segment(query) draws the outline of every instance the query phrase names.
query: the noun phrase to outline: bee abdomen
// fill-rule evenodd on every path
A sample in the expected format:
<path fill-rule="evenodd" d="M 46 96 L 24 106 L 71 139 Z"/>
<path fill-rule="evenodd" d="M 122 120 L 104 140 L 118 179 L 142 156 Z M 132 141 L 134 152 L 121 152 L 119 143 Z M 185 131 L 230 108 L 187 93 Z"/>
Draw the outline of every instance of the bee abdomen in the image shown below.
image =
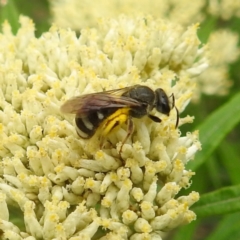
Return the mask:
<path fill-rule="evenodd" d="M 77 128 L 76 127 L 78 135 L 82 138 L 90 138 L 95 132 L 95 128 L 86 123 L 88 120 L 88 118 L 81 118 L 77 117 L 76 116 L 75 121 Z"/>
<path fill-rule="evenodd" d="M 90 138 L 94 135 L 97 129 L 104 120 L 105 119 L 115 111 L 117 110 L 115 109 L 110 109 L 112 110 L 104 111 L 98 111 L 89 113 L 86 117 L 76 116 L 75 120 L 77 128 L 77 132 L 80 137 L 85 139 Z"/>

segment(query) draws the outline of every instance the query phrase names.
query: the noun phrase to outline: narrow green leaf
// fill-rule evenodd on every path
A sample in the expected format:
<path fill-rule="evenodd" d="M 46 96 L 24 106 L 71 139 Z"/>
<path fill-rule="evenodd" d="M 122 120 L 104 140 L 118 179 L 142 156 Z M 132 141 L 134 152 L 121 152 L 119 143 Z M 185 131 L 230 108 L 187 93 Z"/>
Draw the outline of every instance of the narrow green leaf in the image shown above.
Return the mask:
<path fill-rule="evenodd" d="M 209 161 L 206 162 L 206 168 L 205 175 L 207 172 L 209 180 L 214 189 L 218 189 L 222 187 L 222 178 L 219 177 L 220 173 L 219 159 L 217 158 L 215 154 L 214 154 L 209 157 Z M 200 177 L 201 181 L 202 180 L 201 178 L 203 177 Z"/>
<path fill-rule="evenodd" d="M 192 222 L 192 223 L 185 226 L 180 227 L 176 232 L 173 237 L 169 238 L 172 240 L 183 240 L 181 239 L 188 240 L 192 240 L 197 227 L 198 222 L 196 221 Z"/>
<path fill-rule="evenodd" d="M 240 169 L 239 152 L 239 146 L 234 146 L 228 142 L 227 141 L 223 141 L 223 142 L 218 150 L 218 152 L 220 156 L 219 157 L 228 174 L 231 181 L 233 185 L 236 184 L 240 184 L 239 169 Z"/>
<path fill-rule="evenodd" d="M 240 211 L 240 185 L 238 185 L 234 186 L 226 187 L 216 191 L 202 195 L 199 202 L 196 203 L 192 209 L 197 215 L 199 217 L 204 217 L 219 214 L 223 214 L 230 213 L 238 211 Z"/>
<path fill-rule="evenodd" d="M 240 223 L 240 212 L 238 212 L 224 217 L 224 219 L 219 223 L 217 227 L 206 240 L 217 240 L 236 239 L 240 239 L 240 233 L 239 229 Z"/>
<path fill-rule="evenodd" d="M 195 128 L 198 129 L 200 133 L 200 140 L 202 144 L 202 151 L 199 152 L 194 160 L 188 164 L 188 168 L 194 170 L 196 169 L 207 160 L 212 153 L 217 147 L 223 139 L 236 125 L 240 120 L 240 93 L 238 93 L 228 102 L 220 108 L 213 112 L 199 127 Z"/>

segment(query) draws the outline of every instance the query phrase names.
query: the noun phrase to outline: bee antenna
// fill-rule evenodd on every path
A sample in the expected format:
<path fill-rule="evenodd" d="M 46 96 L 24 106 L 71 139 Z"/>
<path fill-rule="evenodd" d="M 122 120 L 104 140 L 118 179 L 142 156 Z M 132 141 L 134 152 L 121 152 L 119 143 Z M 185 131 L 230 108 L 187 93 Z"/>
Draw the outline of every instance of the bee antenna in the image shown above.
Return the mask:
<path fill-rule="evenodd" d="M 172 108 L 175 107 L 175 98 L 173 93 L 172 93 L 169 98 L 172 97 Z"/>
<path fill-rule="evenodd" d="M 177 128 L 179 123 L 179 112 L 176 106 L 174 106 L 176 111 L 177 117 L 176 121 L 175 128 Z"/>
<path fill-rule="evenodd" d="M 180 119 L 179 114 L 179 112 L 176 106 L 175 105 L 175 97 L 173 93 L 172 93 L 170 97 L 172 97 L 172 107 L 174 107 L 176 111 L 177 118 L 176 121 L 175 128 L 177 128 L 179 123 L 179 117 Z"/>

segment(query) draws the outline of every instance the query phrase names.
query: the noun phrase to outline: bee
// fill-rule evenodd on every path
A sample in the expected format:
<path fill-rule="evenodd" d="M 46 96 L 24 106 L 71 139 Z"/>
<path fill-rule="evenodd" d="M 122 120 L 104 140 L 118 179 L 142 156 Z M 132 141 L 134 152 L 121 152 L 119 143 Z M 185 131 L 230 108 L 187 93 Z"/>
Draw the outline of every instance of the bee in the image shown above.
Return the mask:
<path fill-rule="evenodd" d="M 179 112 L 175 105 L 175 99 L 173 93 L 169 98 L 163 89 L 159 88 L 154 91 L 149 87 L 141 85 L 134 85 L 134 86 L 118 89 L 83 95 L 71 98 L 61 106 L 61 111 L 64 113 L 76 114 L 75 119 L 77 132 L 80 137 L 84 139 L 89 139 L 96 133 L 97 129 L 101 129 L 100 138 L 100 148 L 102 148 L 106 136 L 115 128 L 125 123 L 127 124 L 127 134 L 122 143 L 119 153 L 121 153 L 122 148 L 125 143 L 134 130 L 134 126 L 132 118 L 140 118 L 147 116 L 153 121 L 159 123 L 163 120 L 158 117 L 150 114 L 151 110 L 155 109 L 162 114 L 169 115 L 171 109 L 175 108 L 177 115 L 175 127 L 177 128 L 179 121 Z M 170 101 L 171 97 L 173 101 Z"/>

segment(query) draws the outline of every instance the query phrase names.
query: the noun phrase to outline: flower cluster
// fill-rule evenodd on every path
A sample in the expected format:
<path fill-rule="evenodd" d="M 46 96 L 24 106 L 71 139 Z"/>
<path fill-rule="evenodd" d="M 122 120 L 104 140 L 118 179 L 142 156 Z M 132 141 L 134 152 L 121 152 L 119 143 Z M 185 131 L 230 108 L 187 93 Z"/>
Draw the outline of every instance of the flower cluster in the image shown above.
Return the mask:
<path fill-rule="evenodd" d="M 225 20 L 228 20 L 234 16 L 239 17 L 240 17 L 240 3 L 239 1 L 229 0 L 210 0 L 208 6 L 208 12 L 211 14 L 215 16 L 218 16 Z"/>
<path fill-rule="evenodd" d="M 210 37 L 208 43 L 209 51 L 208 53 L 209 57 L 210 67 L 199 76 L 197 81 L 199 86 L 196 89 L 196 95 L 194 95 L 195 100 L 197 100 L 201 93 L 199 92 L 201 91 L 209 95 L 216 94 L 220 95 L 224 95 L 228 93 L 229 88 L 232 84 L 229 76 L 229 72 L 228 65 L 236 61 L 240 55 L 240 51 L 237 46 L 238 42 L 238 35 L 230 31 L 223 30 L 219 30 L 214 32 Z M 218 50 L 221 49 L 221 51 Z"/>
<path fill-rule="evenodd" d="M 194 78 L 206 69 L 207 63 L 204 50 L 201 46 L 196 34 L 197 26 L 193 25 L 186 29 L 159 19 L 155 20 L 148 16 L 135 18 L 121 17 L 114 20 L 101 20 L 97 29 L 82 29 L 80 37 L 70 30 L 53 27 L 39 38 L 34 37 L 34 24 L 28 18 L 20 17 L 21 28 L 14 36 L 8 23 L 4 23 L 3 32 L 0 36 L 0 158 L 0 226 L 2 239 L 113 239 L 161 239 L 162 232 L 190 222 L 195 219 L 195 214 L 189 209 L 199 198 L 198 193 L 193 192 L 185 196 L 178 196 L 180 189 L 189 187 L 193 173 L 184 167 L 201 147 L 197 131 L 182 137 L 179 129 L 175 129 L 176 111 L 171 111 L 170 116 L 161 116 L 162 122 L 157 124 L 146 117 L 134 120 L 135 131 L 123 146 L 121 158 L 118 151 L 126 134 L 126 126 L 122 126 L 108 137 L 106 146 L 101 150 L 97 139 L 83 140 L 77 134 L 74 124 L 74 115 L 65 115 L 59 110 L 64 101 L 74 96 L 140 84 L 155 88 L 162 87 L 169 97 L 174 93 L 176 106 L 181 114 L 191 99 L 195 85 Z M 12 204 L 18 207 L 24 216 L 24 230 L 20 230 L 9 218 L 9 208 Z M 186 116 L 180 118 L 179 125 L 192 122 L 194 117 Z"/>
<path fill-rule="evenodd" d="M 98 19 L 103 16 L 110 18 L 117 16 L 120 14 L 124 14 L 128 16 L 135 16 L 140 14 L 138 13 L 150 14 L 156 18 L 162 17 L 163 18 L 168 18 L 172 22 L 176 22 L 187 26 L 193 22 L 197 22 L 203 19 L 203 15 L 200 10 L 205 6 L 205 2 L 201 0 L 189 1 L 191 0 L 181 0 L 183 1 L 171 0 L 151 1 L 150 5 L 148 0 L 123 0 L 121 1 L 117 0 L 113 0 L 110 2 L 105 0 L 91 1 L 91 2 L 84 0 L 80 1 L 76 0 L 50 0 L 51 10 L 54 22 L 59 26 L 66 28 L 70 27 L 73 29 L 78 30 L 88 26 L 94 27 L 97 25 Z M 61 16 L 65 16 L 64 18 Z"/>
<path fill-rule="evenodd" d="M 200 22 L 206 20 L 208 16 L 206 12 L 223 19 L 227 20 L 234 16 L 239 16 L 240 12 L 240 1 L 230 0 L 210 0 L 209 2 L 200 0 L 193 1 L 189 0 L 178 1 L 176 0 L 170 0 L 152 1 L 150 5 L 148 0 L 141 0 L 137 1 L 133 0 L 122 1 L 114 0 L 110 2 L 105 0 L 93 1 L 89 2 L 89 1 L 67 0 L 53 0 L 55 1 L 50 1 L 53 20 L 57 25 L 66 28 L 71 28 L 79 31 L 84 27 L 89 26 L 93 27 L 97 26 L 98 20 L 100 16 L 115 17 L 122 13 L 126 14 L 129 16 L 138 16 L 139 13 L 150 14 L 156 18 L 160 17 L 171 21 L 179 23 L 185 27 L 194 22 Z M 198 75 L 195 80 L 197 86 L 194 95 L 194 101 L 198 102 L 202 94 L 220 95 L 224 95 L 228 93 L 232 82 L 227 73 L 229 70 L 229 62 L 227 59 L 232 58 L 231 64 L 237 60 L 239 49 L 237 35 L 229 31 L 220 30 L 212 33 L 209 38 L 209 58 L 212 59 L 209 69 L 203 74 Z M 231 41 L 226 41 L 228 36 Z M 219 49 L 224 49 L 224 51 L 219 51 Z M 221 46 L 221 48 L 215 47 L 216 46 Z M 206 11 L 203 10 L 205 7 Z"/>

